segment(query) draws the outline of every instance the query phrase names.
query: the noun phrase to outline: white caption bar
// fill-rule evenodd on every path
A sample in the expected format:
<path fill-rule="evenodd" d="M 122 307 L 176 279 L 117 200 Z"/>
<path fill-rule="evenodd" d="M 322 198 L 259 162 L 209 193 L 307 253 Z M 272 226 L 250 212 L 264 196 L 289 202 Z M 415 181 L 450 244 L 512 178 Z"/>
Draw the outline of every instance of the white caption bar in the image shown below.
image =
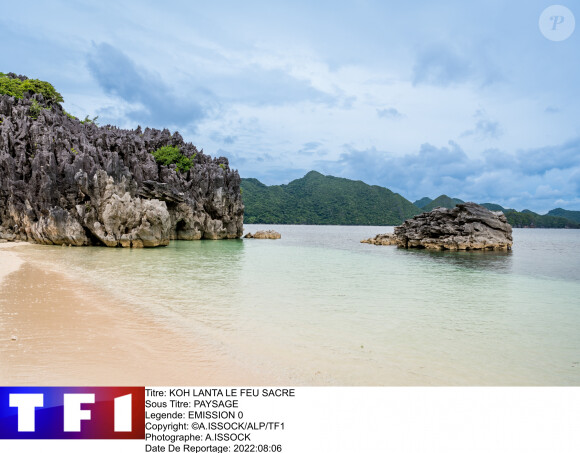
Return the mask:
<path fill-rule="evenodd" d="M 277 388 L 205 387 L 156 387 L 148 389 L 147 430 L 148 439 L 144 441 L 92 441 L 84 440 L 40 441 L 0 440 L 0 451 L 46 451 L 99 453 L 103 451 L 144 452 L 261 452 L 270 451 L 292 453 L 327 452 L 340 453 L 363 452 L 421 452 L 520 453 L 540 452 L 575 453 L 580 451 L 580 387 L 548 388 L 512 387 L 508 388 L 390 387 L 316 387 Z"/>
<path fill-rule="evenodd" d="M 181 388 L 154 388 L 148 390 L 147 427 L 147 451 L 200 452 L 286 452 L 290 453 L 324 451 L 340 452 L 455 452 L 522 452 L 539 451 L 580 452 L 580 437 L 576 434 L 580 426 L 580 388 L 449 388 L 445 387 L 427 388 L 360 387 L 338 388 L 188 388 Z"/>

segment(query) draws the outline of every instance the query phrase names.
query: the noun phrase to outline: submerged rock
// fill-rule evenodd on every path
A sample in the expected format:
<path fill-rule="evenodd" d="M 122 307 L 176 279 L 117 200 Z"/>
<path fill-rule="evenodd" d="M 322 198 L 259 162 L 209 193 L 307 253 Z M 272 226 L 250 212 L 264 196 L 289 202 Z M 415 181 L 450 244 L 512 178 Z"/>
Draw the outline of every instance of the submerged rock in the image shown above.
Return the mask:
<path fill-rule="evenodd" d="M 422 248 L 440 250 L 510 250 L 513 243 L 511 226 L 502 212 L 493 212 L 484 207 L 474 203 L 469 202 L 457 205 L 454 209 L 437 208 L 429 212 L 423 213 L 405 221 L 402 225 L 395 227 L 393 234 L 378 235 L 374 238 L 361 241 L 367 243 L 378 245 L 395 245 L 406 248 Z"/>
<path fill-rule="evenodd" d="M 269 230 L 265 231 L 264 230 L 260 230 L 253 234 L 251 233 L 247 233 L 244 237 L 244 238 L 253 239 L 281 239 L 281 234 L 273 230 Z"/>
<path fill-rule="evenodd" d="M 100 127 L 91 122 L 82 122 L 66 114 L 58 103 L 47 104 L 39 93 L 19 99 L 6 95 L 0 95 L 0 239 L 29 241 L 43 244 L 96 245 L 131 247 L 149 247 L 167 245 L 170 239 L 223 239 L 241 237 L 243 230 L 243 204 L 240 191 L 239 173 L 230 169 L 226 157 L 212 158 L 183 140 L 179 133 L 172 134 L 167 130 L 146 129 L 124 130 L 111 126 Z M 175 164 L 160 165 L 151 153 L 162 146 L 176 146 L 193 164 L 188 171 L 180 171 Z M 40 105 L 40 111 L 30 114 Z"/>

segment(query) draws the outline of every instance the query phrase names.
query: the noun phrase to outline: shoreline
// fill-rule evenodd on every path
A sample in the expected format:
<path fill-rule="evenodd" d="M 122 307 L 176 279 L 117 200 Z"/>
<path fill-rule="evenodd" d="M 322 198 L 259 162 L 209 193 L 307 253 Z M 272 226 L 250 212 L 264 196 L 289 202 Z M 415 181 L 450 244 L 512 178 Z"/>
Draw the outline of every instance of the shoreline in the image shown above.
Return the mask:
<path fill-rule="evenodd" d="M 15 242 L 0 242 L 0 252 L 2 253 L 0 256 L 0 285 L 1 287 L 4 278 L 13 272 L 17 271 L 24 262 L 14 253 L 9 252 L 10 249 L 16 247 L 23 245 L 27 245 L 29 243 Z"/>
<path fill-rule="evenodd" d="M 133 307 L 76 277 L 52 269 L 48 270 L 12 249 L 25 243 L 0 243 L 0 385 L 139 385 L 155 386 L 178 385 L 273 385 L 264 376 L 240 368 L 222 358 L 213 357 L 190 338 L 140 313 Z"/>

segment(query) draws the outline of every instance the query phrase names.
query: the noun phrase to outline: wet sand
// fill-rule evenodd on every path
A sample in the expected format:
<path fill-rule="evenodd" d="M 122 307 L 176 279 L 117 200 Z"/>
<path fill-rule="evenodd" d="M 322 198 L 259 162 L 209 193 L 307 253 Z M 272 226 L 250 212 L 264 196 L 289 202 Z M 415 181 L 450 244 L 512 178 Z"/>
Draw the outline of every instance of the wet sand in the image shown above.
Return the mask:
<path fill-rule="evenodd" d="M 220 358 L 211 357 L 191 339 L 156 322 L 121 301 L 83 282 L 82 276 L 74 276 L 42 266 L 18 254 L 18 244 L 0 244 L 0 385 L 151 385 L 266 385 L 266 378 L 229 363 Z"/>

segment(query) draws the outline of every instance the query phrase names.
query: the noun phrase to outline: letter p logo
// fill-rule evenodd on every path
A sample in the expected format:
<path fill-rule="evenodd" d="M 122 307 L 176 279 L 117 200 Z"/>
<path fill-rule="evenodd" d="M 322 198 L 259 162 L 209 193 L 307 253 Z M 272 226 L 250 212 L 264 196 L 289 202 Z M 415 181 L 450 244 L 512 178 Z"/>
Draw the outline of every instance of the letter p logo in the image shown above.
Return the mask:
<path fill-rule="evenodd" d="M 560 5 L 552 5 L 545 9 L 541 14 L 539 20 L 539 27 L 542 34 L 548 39 L 552 41 L 562 41 L 571 36 L 574 31 L 575 25 L 575 19 L 573 13 L 567 7 Z"/>
<path fill-rule="evenodd" d="M 550 19 L 553 23 L 552 30 L 556 30 L 557 26 L 563 23 L 565 19 L 564 16 L 551 16 Z"/>

